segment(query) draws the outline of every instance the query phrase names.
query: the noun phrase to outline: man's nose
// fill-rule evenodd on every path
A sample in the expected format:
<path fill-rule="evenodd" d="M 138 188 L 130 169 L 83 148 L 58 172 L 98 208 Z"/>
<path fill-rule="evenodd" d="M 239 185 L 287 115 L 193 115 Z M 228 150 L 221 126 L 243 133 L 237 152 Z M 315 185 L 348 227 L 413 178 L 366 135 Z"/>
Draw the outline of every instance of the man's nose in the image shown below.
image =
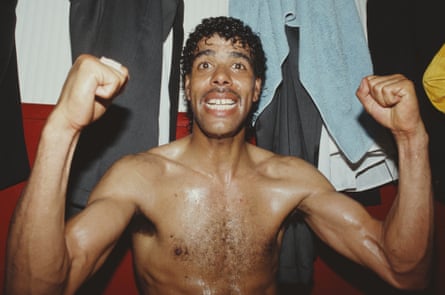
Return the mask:
<path fill-rule="evenodd" d="M 213 74 L 212 81 L 213 84 L 218 85 L 230 85 L 232 82 L 230 72 L 230 70 L 225 67 L 221 66 L 218 66 L 215 70 Z"/>

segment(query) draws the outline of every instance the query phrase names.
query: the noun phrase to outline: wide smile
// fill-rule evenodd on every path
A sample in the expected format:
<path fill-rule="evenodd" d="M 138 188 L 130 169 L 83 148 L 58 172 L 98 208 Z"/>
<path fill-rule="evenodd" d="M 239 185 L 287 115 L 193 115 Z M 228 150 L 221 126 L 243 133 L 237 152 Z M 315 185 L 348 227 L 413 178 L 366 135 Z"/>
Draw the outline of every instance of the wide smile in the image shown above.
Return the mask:
<path fill-rule="evenodd" d="M 210 99 L 205 102 L 207 108 L 211 109 L 209 110 L 224 111 L 229 110 L 235 108 L 236 106 L 236 101 L 231 99 L 225 98 L 212 98 L 214 99 Z"/>

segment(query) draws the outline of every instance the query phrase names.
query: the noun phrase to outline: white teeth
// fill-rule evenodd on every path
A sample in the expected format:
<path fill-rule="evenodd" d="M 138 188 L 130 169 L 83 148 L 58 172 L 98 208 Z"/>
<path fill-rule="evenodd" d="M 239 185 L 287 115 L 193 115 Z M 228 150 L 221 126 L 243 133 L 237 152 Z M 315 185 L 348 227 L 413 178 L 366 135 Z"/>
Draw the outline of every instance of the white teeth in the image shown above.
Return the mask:
<path fill-rule="evenodd" d="M 207 104 L 207 106 L 209 109 L 216 110 L 228 110 L 234 107 L 236 105 L 217 105 Z"/>
<path fill-rule="evenodd" d="M 211 99 L 206 102 L 207 107 L 213 110 L 227 110 L 232 108 L 235 106 L 235 102 L 233 100 L 229 99 Z"/>
<path fill-rule="evenodd" d="M 229 99 L 211 99 L 206 103 L 209 104 L 226 105 L 230 105 L 236 103 L 233 100 Z"/>

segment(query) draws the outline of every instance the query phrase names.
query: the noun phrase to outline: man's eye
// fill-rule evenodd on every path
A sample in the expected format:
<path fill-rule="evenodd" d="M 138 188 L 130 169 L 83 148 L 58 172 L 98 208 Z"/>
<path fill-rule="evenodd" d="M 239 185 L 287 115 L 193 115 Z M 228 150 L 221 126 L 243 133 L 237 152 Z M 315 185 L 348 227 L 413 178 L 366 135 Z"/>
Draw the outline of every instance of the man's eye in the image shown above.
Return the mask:
<path fill-rule="evenodd" d="M 235 63 L 234 65 L 233 63 L 233 68 L 236 70 L 242 70 L 246 69 L 245 65 L 241 63 Z"/>
<path fill-rule="evenodd" d="M 198 69 L 206 69 L 210 68 L 210 64 L 207 62 L 202 62 L 198 65 Z"/>

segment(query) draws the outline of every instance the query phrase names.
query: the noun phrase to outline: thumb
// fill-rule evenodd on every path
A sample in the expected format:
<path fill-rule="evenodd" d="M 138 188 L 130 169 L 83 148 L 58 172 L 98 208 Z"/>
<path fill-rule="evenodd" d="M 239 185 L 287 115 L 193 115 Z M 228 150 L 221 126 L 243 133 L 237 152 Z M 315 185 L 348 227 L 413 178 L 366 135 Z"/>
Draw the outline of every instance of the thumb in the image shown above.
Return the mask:
<path fill-rule="evenodd" d="M 366 76 L 365 78 L 362 78 L 362 79 L 357 90 L 356 89 L 356 94 L 359 99 L 365 98 L 366 96 L 370 94 L 370 88 L 367 82 Z"/>
<path fill-rule="evenodd" d="M 356 91 L 356 95 L 359 99 L 362 104 L 365 108 L 365 109 L 369 109 L 371 105 L 375 103 L 374 99 L 372 98 L 371 89 L 368 82 L 366 77 L 362 79 L 358 88 Z"/>

